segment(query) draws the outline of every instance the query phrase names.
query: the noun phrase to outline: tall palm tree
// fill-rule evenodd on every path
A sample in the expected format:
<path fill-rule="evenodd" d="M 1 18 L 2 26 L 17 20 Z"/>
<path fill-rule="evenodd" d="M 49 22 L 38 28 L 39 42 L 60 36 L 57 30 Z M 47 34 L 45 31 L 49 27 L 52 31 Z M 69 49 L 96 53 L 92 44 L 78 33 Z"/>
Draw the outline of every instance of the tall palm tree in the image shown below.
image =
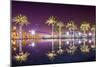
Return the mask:
<path fill-rule="evenodd" d="M 53 42 L 54 34 L 54 27 L 57 21 L 55 17 L 53 16 L 52 16 L 49 18 L 48 19 L 46 22 L 46 24 L 47 24 L 52 26 L 52 52 L 48 53 L 47 55 L 49 58 L 53 60 L 53 59 L 56 55 L 54 49 L 54 40 Z"/>
<path fill-rule="evenodd" d="M 73 32 L 72 38 L 73 36 L 74 38 L 74 32 L 77 28 L 77 27 L 74 22 L 74 20 L 73 22 L 72 20 L 68 22 L 66 26 L 66 29 L 67 27 L 69 31 Z"/>
<path fill-rule="evenodd" d="M 94 38 L 95 36 L 96 30 L 96 26 L 94 25 L 92 25 L 91 30 L 93 32 Z"/>
<path fill-rule="evenodd" d="M 62 29 L 64 26 L 63 22 L 59 22 L 57 23 L 59 35 L 59 47 L 58 54 L 62 54 L 63 52 L 62 48 L 61 47 L 61 41 Z"/>
<path fill-rule="evenodd" d="M 25 25 L 29 24 L 28 19 L 27 17 L 21 14 L 17 15 L 19 16 L 14 17 L 13 21 L 17 23 L 16 24 L 20 25 L 19 26 L 19 33 L 20 43 L 19 41 L 20 45 L 19 50 L 21 53 L 22 49 L 22 39 L 21 41 L 22 37 L 22 27 Z"/>
<path fill-rule="evenodd" d="M 20 53 L 15 56 L 16 60 L 19 61 L 25 61 L 29 54 L 30 53 L 23 53 L 22 48 L 22 27 L 25 25 L 29 24 L 28 19 L 27 17 L 21 14 L 19 14 L 19 15 L 13 18 L 13 21 L 17 23 L 15 24 L 19 24 L 19 35 L 20 39 L 19 44 L 19 51 Z"/>
<path fill-rule="evenodd" d="M 85 21 L 83 21 L 80 27 L 80 28 L 83 32 L 85 38 L 86 30 L 87 32 L 90 28 L 90 24 Z"/>
<path fill-rule="evenodd" d="M 58 26 L 59 38 L 61 38 L 62 30 L 62 29 L 64 26 L 63 22 L 58 22 L 56 25 Z"/>

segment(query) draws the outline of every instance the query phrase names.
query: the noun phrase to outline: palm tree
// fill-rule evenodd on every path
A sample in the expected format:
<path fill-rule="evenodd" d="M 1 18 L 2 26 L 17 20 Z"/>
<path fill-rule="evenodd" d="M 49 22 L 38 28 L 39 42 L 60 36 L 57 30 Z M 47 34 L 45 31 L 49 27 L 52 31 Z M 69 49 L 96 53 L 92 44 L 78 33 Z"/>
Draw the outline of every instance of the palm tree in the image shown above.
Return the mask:
<path fill-rule="evenodd" d="M 72 32 L 73 32 L 72 38 L 73 36 L 74 38 L 74 32 L 77 28 L 77 27 L 74 22 L 75 21 L 70 20 L 72 21 L 70 21 L 67 23 L 66 28 L 70 29 L 68 30 Z"/>
<path fill-rule="evenodd" d="M 58 54 L 62 54 L 64 52 L 61 47 L 61 37 L 62 31 L 62 27 L 64 27 L 64 26 L 63 22 L 58 22 L 60 23 L 57 23 L 59 35 L 59 47 Z"/>
<path fill-rule="evenodd" d="M 95 38 L 96 26 L 95 25 L 92 25 L 91 30 L 93 33 L 93 34 Z"/>
<path fill-rule="evenodd" d="M 85 38 L 86 30 L 87 32 L 90 28 L 90 24 L 85 21 L 83 21 L 80 27 L 80 28 L 83 32 Z"/>
<path fill-rule="evenodd" d="M 47 24 L 52 26 L 52 52 L 50 52 L 46 55 L 51 59 L 53 59 L 56 55 L 54 49 L 54 40 L 53 42 L 54 34 L 54 27 L 57 21 L 55 17 L 53 16 L 52 16 L 49 18 L 48 19 L 46 22 L 46 24 Z"/>
<path fill-rule="evenodd" d="M 59 38 L 61 38 L 62 30 L 62 29 L 64 26 L 63 22 L 58 22 L 56 25 L 58 26 Z"/>
<path fill-rule="evenodd" d="M 15 56 L 16 60 L 19 61 L 25 61 L 29 54 L 30 53 L 25 52 L 27 53 L 23 53 L 22 48 L 22 27 L 25 25 L 30 24 L 28 22 L 28 18 L 26 16 L 19 14 L 18 16 L 14 17 L 13 21 L 17 23 L 15 24 L 19 24 L 19 35 L 20 39 L 19 44 L 19 51 L 20 53 Z"/>
<path fill-rule="evenodd" d="M 25 25 L 30 24 L 28 22 L 28 18 L 27 17 L 22 15 L 22 14 L 17 15 L 19 16 L 14 17 L 13 21 L 17 23 L 15 24 L 19 24 L 19 34 L 20 40 L 19 44 L 20 42 L 19 46 L 20 44 L 19 51 L 22 52 L 22 39 L 21 41 L 22 37 L 22 27 Z"/>

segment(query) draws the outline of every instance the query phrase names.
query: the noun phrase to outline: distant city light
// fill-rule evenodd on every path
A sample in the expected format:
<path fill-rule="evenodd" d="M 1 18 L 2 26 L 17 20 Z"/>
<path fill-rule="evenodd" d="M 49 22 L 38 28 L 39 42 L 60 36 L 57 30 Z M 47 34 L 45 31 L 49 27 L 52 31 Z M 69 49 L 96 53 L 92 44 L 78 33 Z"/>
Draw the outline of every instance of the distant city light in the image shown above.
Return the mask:
<path fill-rule="evenodd" d="M 69 35 L 69 32 L 66 32 L 66 35 Z"/>
<path fill-rule="evenodd" d="M 33 35 L 35 34 L 35 30 L 30 30 L 32 31 L 28 31 Z"/>
<path fill-rule="evenodd" d="M 23 32 L 18 32 L 21 34 Z"/>
<path fill-rule="evenodd" d="M 91 40 L 87 41 L 90 43 L 93 41 Z"/>
<path fill-rule="evenodd" d="M 69 41 L 66 41 L 66 44 L 69 44 Z"/>
<path fill-rule="evenodd" d="M 30 46 L 34 47 L 35 45 L 34 41 Z"/>
<path fill-rule="evenodd" d="M 78 32 L 79 36 L 81 35 L 81 32 Z"/>
<path fill-rule="evenodd" d="M 77 42 L 80 44 L 83 42 L 80 40 Z"/>
<path fill-rule="evenodd" d="M 88 35 L 91 36 L 92 34 L 90 31 Z"/>
<path fill-rule="evenodd" d="M 13 29 L 16 30 L 16 26 L 14 26 Z"/>

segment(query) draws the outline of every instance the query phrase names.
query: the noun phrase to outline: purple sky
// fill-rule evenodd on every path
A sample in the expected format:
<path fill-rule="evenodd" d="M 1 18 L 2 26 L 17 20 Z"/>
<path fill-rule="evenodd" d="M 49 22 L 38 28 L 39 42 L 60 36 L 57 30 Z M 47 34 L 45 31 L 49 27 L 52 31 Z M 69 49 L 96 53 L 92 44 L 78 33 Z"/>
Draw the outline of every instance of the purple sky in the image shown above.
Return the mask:
<path fill-rule="evenodd" d="M 95 16 L 96 17 L 95 11 L 96 13 L 95 9 L 97 8 L 94 6 L 85 6 L 73 5 L 69 5 L 65 4 L 67 5 L 59 4 L 61 5 L 57 4 L 53 4 L 41 3 L 27 2 L 23 2 L 13 1 L 12 4 L 12 17 L 14 17 L 19 14 L 26 15 L 28 17 L 30 24 L 28 26 L 24 26 L 24 28 L 25 30 L 34 29 L 38 31 L 46 32 L 46 31 L 50 32 L 51 31 L 51 27 L 49 25 L 48 27 L 46 23 L 45 25 L 46 20 L 51 16 L 56 16 L 58 20 L 64 22 L 62 23 L 67 24 L 68 21 L 71 20 L 75 21 L 76 24 L 78 24 L 78 27 L 82 21 L 86 20 L 92 24 L 95 24 L 96 20 Z"/>

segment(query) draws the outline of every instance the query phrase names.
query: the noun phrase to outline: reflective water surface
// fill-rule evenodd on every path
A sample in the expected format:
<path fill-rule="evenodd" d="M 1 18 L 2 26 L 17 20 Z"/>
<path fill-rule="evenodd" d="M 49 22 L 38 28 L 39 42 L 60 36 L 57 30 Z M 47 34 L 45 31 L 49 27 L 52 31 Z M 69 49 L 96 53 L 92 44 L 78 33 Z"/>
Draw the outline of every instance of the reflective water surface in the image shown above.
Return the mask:
<path fill-rule="evenodd" d="M 96 48 L 95 39 L 93 38 L 81 38 L 83 39 L 79 38 L 81 39 L 52 39 L 54 40 L 50 39 L 33 39 L 17 40 L 11 40 L 12 46 L 12 63 L 14 66 L 25 65 L 33 65 L 48 64 L 61 63 L 78 62 L 91 61 L 95 61 L 95 56 Z M 21 44 L 18 43 L 22 42 L 21 43 Z M 53 43 L 55 44 L 52 44 Z"/>

